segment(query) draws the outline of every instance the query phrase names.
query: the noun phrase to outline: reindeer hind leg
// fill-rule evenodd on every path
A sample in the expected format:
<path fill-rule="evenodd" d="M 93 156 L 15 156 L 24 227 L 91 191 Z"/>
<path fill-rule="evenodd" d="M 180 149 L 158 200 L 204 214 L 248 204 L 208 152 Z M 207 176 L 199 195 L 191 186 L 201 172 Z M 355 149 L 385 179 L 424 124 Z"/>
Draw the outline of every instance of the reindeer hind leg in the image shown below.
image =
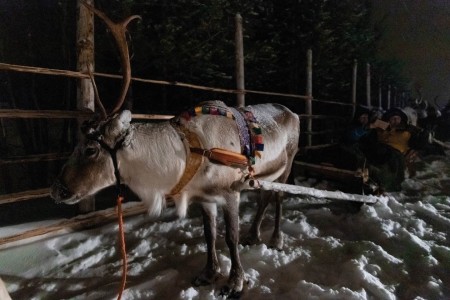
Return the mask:
<path fill-rule="evenodd" d="M 283 247 L 284 243 L 284 238 L 281 229 L 282 209 L 283 193 L 279 192 L 275 192 L 271 195 L 275 198 L 275 214 L 274 229 L 269 243 L 269 247 L 274 248 L 281 251 Z"/>
<path fill-rule="evenodd" d="M 216 204 L 208 203 L 202 203 L 202 209 L 204 232 L 205 239 L 207 247 L 207 261 L 206 265 L 199 275 L 194 278 L 192 282 L 193 285 L 196 286 L 208 285 L 213 283 L 223 275 L 220 272 L 220 267 L 216 252 L 216 248 L 215 244 L 217 235 L 216 222 L 217 209 Z"/>
<path fill-rule="evenodd" d="M 242 242 L 243 245 L 252 245 L 261 243 L 262 239 L 261 240 L 260 228 L 263 218 L 265 214 L 270 201 L 270 192 L 260 190 L 258 200 L 257 211 L 254 218 L 251 226 L 248 232 L 243 239 Z"/>

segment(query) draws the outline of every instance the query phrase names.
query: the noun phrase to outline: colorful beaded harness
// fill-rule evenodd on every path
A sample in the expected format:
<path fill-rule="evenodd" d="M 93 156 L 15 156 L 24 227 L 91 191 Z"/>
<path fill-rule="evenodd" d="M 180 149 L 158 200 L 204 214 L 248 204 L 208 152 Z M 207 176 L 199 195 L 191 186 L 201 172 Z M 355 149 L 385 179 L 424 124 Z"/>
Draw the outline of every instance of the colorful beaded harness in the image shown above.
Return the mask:
<path fill-rule="evenodd" d="M 247 157 L 251 165 L 254 165 L 256 161 L 256 157 L 261 158 L 261 153 L 264 149 L 262 130 L 252 112 L 243 108 L 237 108 L 222 106 L 211 104 L 203 104 L 203 105 L 195 107 L 181 114 L 180 117 L 181 117 L 188 121 L 193 117 L 201 115 L 212 115 L 223 116 L 235 120 L 237 125 L 240 139 L 241 149 L 241 153 Z"/>

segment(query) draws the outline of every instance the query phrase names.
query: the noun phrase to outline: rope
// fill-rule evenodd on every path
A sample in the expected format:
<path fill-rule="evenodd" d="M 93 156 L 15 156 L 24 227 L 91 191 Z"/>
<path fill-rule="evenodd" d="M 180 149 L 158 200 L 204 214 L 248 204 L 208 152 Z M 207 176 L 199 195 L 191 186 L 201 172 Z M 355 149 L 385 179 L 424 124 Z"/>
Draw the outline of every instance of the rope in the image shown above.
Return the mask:
<path fill-rule="evenodd" d="M 125 289 L 127 273 L 127 259 L 126 250 L 125 237 L 123 225 L 123 221 L 122 202 L 124 198 L 122 195 L 120 178 L 120 174 L 118 166 L 117 157 L 117 151 L 121 148 L 123 144 L 124 138 L 117 142 L 114 148 L 110 148 L 103 140 L 96 140 L 100 145 L 109 152 L 113 163 L 114 169 L 114 174 L 116 179 L 117 201 L 117 212 L 119 228 L 119 236 L 120 244 L 122 259 L 122 275 L 120 288 L 118 294 L 117 300 L 120 300 Z"/>
<path fill-rule="evenodd" d="M 123 225 L 122 202 L 124 198 L 120 195 L 118 195 L 117 200 L 117 212 L 119 228 L 119 235 L 120 245 L 122 257 L 122 275 L 120 288 L 118 294 L 117 300 L 120 300 L 122 296 L 124 289 L 125 289 L 127 273 L 127 258 L 126 251 L 125 236 L 123 226 Z"/>

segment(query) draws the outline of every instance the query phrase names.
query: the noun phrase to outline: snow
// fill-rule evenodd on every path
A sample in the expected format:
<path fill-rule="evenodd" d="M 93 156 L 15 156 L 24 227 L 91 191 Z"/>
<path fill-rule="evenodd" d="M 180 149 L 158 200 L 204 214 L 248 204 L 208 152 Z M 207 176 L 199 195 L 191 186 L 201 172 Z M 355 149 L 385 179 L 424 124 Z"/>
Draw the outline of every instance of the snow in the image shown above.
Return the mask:
<path fill-rule="evenodd" d="M 327 202 L 309 197 L 290 196 L 284 203 L 284 218 L 282 224 L 285 243 L 283 251 L 268 248 L 265 244 L 238 247 L 247 280 L 242 299 L 450 299 L 450 189 L 450 158 L 438 158 L 423 162 L 419 167 L 416 178 L 405 180 L 402 192 L 388 194 L 375 204 L 362 206 L 360 210 L 351 210 L 346 202 Z M 121 278 L 121 259 L 118 244 L 118 224 L 111 223 L 94 229 L 52 236 L 14 247 L 0 249 L 0 275 L 13 299 L 116 299 Z M 186 219 L 177 219 L 171 209 L 166 210 L 163 216 L 155 220 L 143 215 L 126 218 L 125 229 L 129 267 L 127 286 L 122 299 L 220 299 L 219 292 L 227 277 L 219 279 L 213 286 L 194 287 L 190 281 L 204 267 L 206 246 L 203 240 L 203 229 L 199 209 L 192 206 Z M 255 211 L 256 204 L 251 194 L 244 194 L 241 206 L 241 234 L 247 231 Z M 224 238 L 223 219 L 219 218 L 217 250 L 223 273 L 227 274 L 231 264 Z M 40 222 L 1 228 L 0 236 L 5 236 L 58 220 Z M 272 231 L 273 211 L 269 211 L 262 225 L 263 240 L 268 242 Z"/>

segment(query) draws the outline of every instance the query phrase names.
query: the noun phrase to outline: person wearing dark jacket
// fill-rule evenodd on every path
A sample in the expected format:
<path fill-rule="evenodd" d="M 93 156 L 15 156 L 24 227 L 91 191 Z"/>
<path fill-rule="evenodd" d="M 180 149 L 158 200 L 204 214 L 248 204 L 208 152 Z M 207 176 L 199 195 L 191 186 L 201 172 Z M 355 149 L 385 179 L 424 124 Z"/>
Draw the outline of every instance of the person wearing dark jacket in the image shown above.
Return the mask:
<path fill-rule="evenodd" d="M 386 129 L 380 128 L 373 129 L 360 143 L 360 147 L 370 163 L 374 165 L 372 173 L 376 181 L 381 182 L 385 189 L 392 191 L 400 191 L 401 185 L 405 178 L 405 171 L 408 166 L 410 178 L 415 174 L 412 163 L 417 157 L 417 151 L 427 143 L 428 135 L 422 130 L 409 124 L 407 115 L 399 108 L 393 108 L 385 113 L 383 119 L 388 125 Z"/>
<path fill-rule="evenodd" d="M 349 128 L 344 135 L 343 140 L 345 144 L 352 144 L 357 143 L 362 136 L 366 135 L 369 131 L 369 110 L 362 108 L 356 111 L 355 116 Z"/>

